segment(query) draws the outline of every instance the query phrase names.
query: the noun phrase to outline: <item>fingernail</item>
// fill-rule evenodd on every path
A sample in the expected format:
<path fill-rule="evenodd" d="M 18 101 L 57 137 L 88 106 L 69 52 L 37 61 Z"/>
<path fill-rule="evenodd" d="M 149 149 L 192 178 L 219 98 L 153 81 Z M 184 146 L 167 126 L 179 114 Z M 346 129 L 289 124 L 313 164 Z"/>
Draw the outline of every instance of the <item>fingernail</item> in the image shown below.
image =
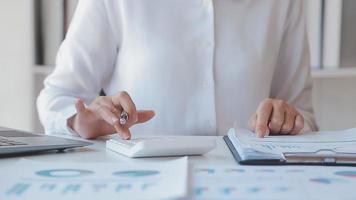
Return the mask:
<path fill-rule="evenodd" d="M 257 136 L 261 138 L 264 136 L 264 131 L 260 128 L 258 128 L 256 132 L 257 132 Z"/>
<path fill-rule="evenodd" d="M 123 137 L 125 140 L 131 139 L 130 138 L 129 134 L 124 134 Z"/>
<path fill-rule="evenodd" d="M 269 136 L 270 132 L 270 130 L 268 128 L 265 133 L 265 136 Z"/>

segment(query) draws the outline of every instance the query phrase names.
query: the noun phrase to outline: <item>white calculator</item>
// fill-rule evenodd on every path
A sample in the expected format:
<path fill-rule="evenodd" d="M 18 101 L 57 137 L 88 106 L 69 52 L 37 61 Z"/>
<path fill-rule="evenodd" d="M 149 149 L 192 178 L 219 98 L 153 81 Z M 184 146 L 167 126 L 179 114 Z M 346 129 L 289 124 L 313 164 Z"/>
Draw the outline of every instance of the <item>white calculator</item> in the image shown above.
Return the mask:
<path fill-rule="evenodd" d="M 174 156 L 201 155 L 206 153 L 210 151 L 216 147 L 216 141 L 215 137 L 207 136 L 161 136 L 159 137 L 147 137 L 128 140 L 124 140 L 117 137 L 107 140 L 106 144 L 106 148 L 110 150 L 132 158 L 147 157 Z"/>

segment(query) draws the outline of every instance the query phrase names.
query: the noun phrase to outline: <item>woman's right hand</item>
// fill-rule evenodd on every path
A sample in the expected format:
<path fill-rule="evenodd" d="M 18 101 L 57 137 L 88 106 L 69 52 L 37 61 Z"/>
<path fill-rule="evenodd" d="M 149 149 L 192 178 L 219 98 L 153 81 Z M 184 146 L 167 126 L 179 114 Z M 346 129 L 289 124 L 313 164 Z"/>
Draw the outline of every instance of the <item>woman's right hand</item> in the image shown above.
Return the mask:
<path fill-rule="evenodd" d="M 68 119 L 68 126 L 71 128 L 83 138 L 90 139 L 115 133 L 119 133 L 123 139 L 131 139 L 131 134 L 129 128 L 136 124 L 143 123 L 148 121 L 153 118 L 155 114 L 154 111 L 150 110 L 137 111 L 136 107 L 131 98 L 127 92 L 120 92 L 115 95 L 111 96 L 103 96 L 97 97 L 87 108 L 82 100 L 77 100 L 76 105 L 77 114 L 72 117 Z M 120 125 L 119 118 L 122 111 L 127 111 L 129 118 L 125 125 Z"/>

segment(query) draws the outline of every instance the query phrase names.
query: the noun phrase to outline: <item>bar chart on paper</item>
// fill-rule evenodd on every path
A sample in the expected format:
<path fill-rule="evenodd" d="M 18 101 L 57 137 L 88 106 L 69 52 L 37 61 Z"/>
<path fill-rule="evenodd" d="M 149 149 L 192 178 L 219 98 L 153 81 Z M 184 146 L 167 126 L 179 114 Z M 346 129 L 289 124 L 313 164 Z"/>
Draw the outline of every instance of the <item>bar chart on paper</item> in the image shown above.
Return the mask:
<path fill-rule="evenodd" d="M 265 166 L 261 167 L 251 166 L 238 166 L 234 165 L 228 166 L 218 165 L 214 166 L 198 165 L 192 168 L 192 187 L 190 192 L 195 200 L 221 199 L 220 200 L 244 199 L 248 200 L 261 199 L 281 200 L 290 199 L 352 199 L 356 196 L 356 169 L 349 167 L 313 167 L 291 166 Z"/>
<path fill-rule="evenodd" d="M 0 199 L 35 199 L 39 200 L 44 199 L 49 199 L 53 200 L 60 199 L 111 199 L 117 197 L 121 199 L 155 199 L 178 198 L 186 195 L 187 160 L 184 158 L 171 161 L 160 162 L 159 164 L 149 163 L 142 165 L 133 165 L 94 163 L 83 164 L 67 163 L 54 163 L 56 164 L 41 163 L 24 160 L 18 162 L 11 173 L 10 172 L 1 174 L 0 189 Z M 31 166 L 26 169 L 22 166 Z"/>

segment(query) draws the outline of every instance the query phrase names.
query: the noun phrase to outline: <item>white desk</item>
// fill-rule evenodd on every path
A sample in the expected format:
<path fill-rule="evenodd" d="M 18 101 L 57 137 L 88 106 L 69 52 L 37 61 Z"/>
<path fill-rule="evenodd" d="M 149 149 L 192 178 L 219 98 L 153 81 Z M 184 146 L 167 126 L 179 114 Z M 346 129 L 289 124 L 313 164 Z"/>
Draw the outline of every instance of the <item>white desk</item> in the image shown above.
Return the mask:
<path fill-rule="evenodd" d="M 136 163 L 149 160 L 161 161 L 175 159 L 171 157 L 163 158 L 133 159 L 127 158 L 111 151 L 105 149 L 105 139 L 92 141 L 94 145 L 86 147 L 69 150 L 64 153 L 45 153 L 27 156 L 24 158 L 38 161 L 55 163 L 66 162 L 78 162 L 82 163 L 89 162 L 107 162 L 111 163 L 115 162 L 128 163 L 134 162 Z M 189 157 L 189 164 L 208 164 L 214 166 L 223 164 L 226 165 L 235 165 L 238 167 L 230 151 L 221 137 L 217 137 L 217 148 L 214 150 L 203 156 L 193 156 Z M 318 190 L 313 193 L 314 196 L 309 196 L 310 199 L 321 199 L 319 198 L 311 198 L 317 196 L 326 199 L 351 199 L 344 197 L 356 196 L 354 189 L 356 185 L 356 180 L 354 181 L 352 177 L 350 177 L 347 184 L 342 183 L 334 186 L 331 184 L 321 182 L 316 184 Z M 287 178 L 280 181 L 278 177 L 277 184 L 284 186 L 295 186 L 294 189 L 285 193 L 283 197 L 289 197 L 286 199 L 305 199 L 304 195 L 316 188 L 310 187 L 310 182 L 304 182 L 309 184 L 307 188 L 296 180 L 293 179 L 289 180 Z M 0 158 L 0 170 L 9 170 L 14 163 L 24 157 L 15 157 L 11 158 Z M 253 174 L 250 174 L 252 179 L 250 180 L 238 181 L 243 186 L 252 183 L 251 181 L 255 181 L 261 184 L 269 184 L 265 187 L 271 186 L 267 179 L 264 183 L 260 182 L 264 180 L 257 181 L 254 179 Z M 285 171 L 285 167 L 273 166 L 273 170 Z M 258 199 L 266 199 L 266 197 L 273 197 L 273 194 L 269 193 L 264 193 L 260 195 L 268 195 Z M 249 167 L 249 170 L 253 171 L 259 167 Z M 327 168 L 322 168 L 314 168 L 318 171 L 322 171 Z M 342 193 L 345 196 L 339 197 Z M 334 192 L 339 190 L 339 194 Z M 316 178 L 320 175 L 325 175 L 320 173 Z M 299 178 L 305 181 L 303 177 Z"/>
<path fill-rule="evenodd" d="M 135 162 L 136 164 L 143 161 L 151 160 L 158 161 L 162 161 L 176 159 L 176 157 L 155 158 L 133 159 L 128 158 L 116 153 L 105 149 L 105 139 L 99 139 L 98 140 L 88 141 L 94 143 L 93 145 L 85 147 L 68 150 L 65 152 L 54 152 L 31 155 L 20 157 L 0 158 L 0 170 L 5 171 L 9 171 L 16 162 L 23 158 L 29 159 L 35 161 L 48 162 L 52 164 L 64 162 L 78 162 L 82 163 L 89 162 L 121 163 L 130 163 Z M 203 156 L 192 156 L 188 157 L 189 164 L 236 164 L 236 163 L 229 150 L 222 138 L 223 137 L 216 137 L 217 141 L 217 148 L 213 150 L 207 154 Z M 27 166 L 23 166 L 24 168 Z"/>
<path fill-rule="evenodd" d="M 95 144 L 94 145 L 86 147 L 69 150 L 63 153 L 45 153 L 33 155 L 25 156 L 26 159 L 30 159 L 35 161 L 58 162 L 123 162 L 138 162 L 144 160 L 168 160 L 173 158 L 158 158 L 136 159 L 130 159 L 120 155 L 105 148 L 105 139 L 89 141 Z M 196 164 L 236 164 L 236 163 L 230 151 L 221 137 L 217 137 L 217 148 L 214 150 L 203 156 L 193 156 L 189 157 L 189 163 Z M 12 158 L 0 158 L 0 169 L 8 167 L 13 164 L 20 159 L 25 157 L 16 157 Z"/>

